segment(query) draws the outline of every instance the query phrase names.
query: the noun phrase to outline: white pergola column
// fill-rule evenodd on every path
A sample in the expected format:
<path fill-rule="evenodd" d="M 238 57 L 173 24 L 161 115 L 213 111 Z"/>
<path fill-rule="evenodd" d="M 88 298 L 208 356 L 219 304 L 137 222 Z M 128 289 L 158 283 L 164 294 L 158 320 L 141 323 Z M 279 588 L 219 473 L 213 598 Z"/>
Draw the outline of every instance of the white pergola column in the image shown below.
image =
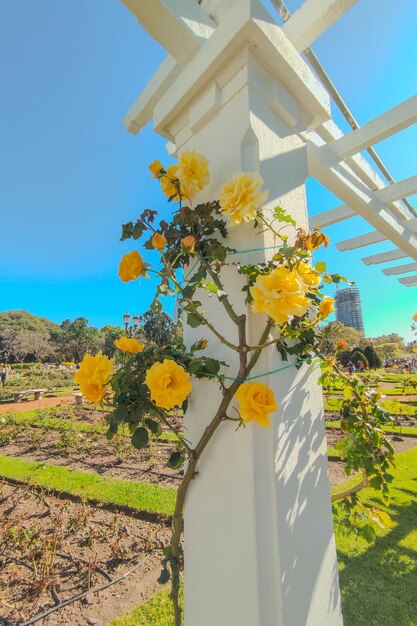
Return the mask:
<path fill-rule="evenodd" d="M 185 511 L 185 626 L 337 626 L 342 624 L 336 555 L 329 492 L 322 394 L 314 366 L 290 367 L 260 380 L 273 388 L 279 405 L 270 430 L 252 423 L 236 432 L 233 422 L 222 425 L 205 452 L 187 496 Z M 265 210 L 281 204 L 296 220 L 298 225 L 307 227 L 305 182 L 308 175 L 306 146 L 300 134 L 329 119 L 329 98 L 292 44 L 257 0 L 239 0 L 223 3 L 224 10 L 215 13 L 219 25 L 183 67 L 175 79 L 159 97 L 152 114 L 156 130 L 171 141 L 176 152 L 192 148 L 207 155 L 213 180 L 196 201 L 218 198 L 220 186 L 238 170 L 260 171 L 271 196 Z M 186 437 L 195 444 L 217 409 L 221 395 L 214 381 L 194 381 L 189 408 L 185 417 Z M 227 292 L 239 312 L 247 312 L 249 343 L 256 344 L 266 320 L 245 306 L 239 276 L 232 267 L 221 275 Z M 202 336 L 210 340 L 207 353 L 230 364 L 225 375 L 235 376 L 239 368 L 233 354 L 204 328 L 184 328 L 187 344 Z M 245 225 L 230 229 L 230 245 L 240 250 L 272 246 L 274 242 Z M 203 302 L 207 315 L 230 340 L 236 341 L 236 329 L 214 297 Z M 260 359 L 254 374 L 268 372 L 284 365 L 272 347 Z M 242 253 L 242 262 L 263 261 L 272 252 Z M 188 2 L 179 2 L 182 27 L 187 21 L 183 8 Z M 209 4 L 212 13 L 216 3 L 211 0 Z"/>

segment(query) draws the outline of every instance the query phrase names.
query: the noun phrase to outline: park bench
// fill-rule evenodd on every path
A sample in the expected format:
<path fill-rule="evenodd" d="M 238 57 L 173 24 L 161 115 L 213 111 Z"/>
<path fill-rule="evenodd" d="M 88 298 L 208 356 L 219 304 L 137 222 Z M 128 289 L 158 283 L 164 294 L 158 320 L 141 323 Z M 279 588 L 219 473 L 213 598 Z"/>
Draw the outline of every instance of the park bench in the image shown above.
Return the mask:
<path fill-rule="evenodd" d="M 41 397 L 42 392 L 48 391 L 45 389 L 30 389 L 28 390 L 23 390 L 11 392 L 13 395 L 13 401 L 16 403 L 21 402 L 24 397 L 30 395 L 30 394 L 34 394 L 34 399 L 38 401 Z"/>
<path fill-rule="evenodd" d="M 83 404 L 84 398 L 82 393 L 81 392 L 77 392 L 73 394 L 72 394 L 75 398 L 76 404 L 80 406 L 84 405 Z"/>

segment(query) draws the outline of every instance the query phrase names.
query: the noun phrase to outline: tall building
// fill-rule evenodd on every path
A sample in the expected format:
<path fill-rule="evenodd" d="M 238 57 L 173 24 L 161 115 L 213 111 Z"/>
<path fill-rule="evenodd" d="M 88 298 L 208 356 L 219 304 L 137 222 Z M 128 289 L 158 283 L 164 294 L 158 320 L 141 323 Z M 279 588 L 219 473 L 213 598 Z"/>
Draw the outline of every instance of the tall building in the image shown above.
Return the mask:
<path fill-rule="evenodd" d="M 350 287 L 338 290 L 337 290 L 335 294 L 336 320 L 344 324 L 345 326 L 352 327 L 360 331 L 364 331 L 364 328 L 359 290 L 357 287 Z"/>

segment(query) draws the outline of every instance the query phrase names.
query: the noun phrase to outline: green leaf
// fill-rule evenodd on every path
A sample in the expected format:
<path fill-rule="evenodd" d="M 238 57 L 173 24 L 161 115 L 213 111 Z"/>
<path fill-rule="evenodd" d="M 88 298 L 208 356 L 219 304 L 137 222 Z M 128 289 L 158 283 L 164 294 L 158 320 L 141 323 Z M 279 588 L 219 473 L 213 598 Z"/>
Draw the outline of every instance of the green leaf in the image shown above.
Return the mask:
<path fill-rule="evenodd" d="M 154 434 L 155 436 L 159 436 L 162 434 L 162 430 L 159 423 L 156 421 L 149 418 L 145 418 L 145 423 L 153 435 Z"/>
<path fill-rule="evenodd" d="M 131 235 L 135 241 L 136 240 L 139 239 L 142 235 L 145 230 L 146 230 L 146 226 L 140 220 L 138 221 L 137 221 L 132 231 Z"/>
<path fill-rule="evenodd" d="M 157 580 L 158 583 L 161 584 L 166 584 L 170 579 L 170 574 L 169 570 L 165 568 L 166 569 L 161 570 L 161 573 Z"/>
<path fill-rule="evenodd" d="M 362 527 L 361 532 L 361 533 L 365 539 L 368 543 L 372 543 L 375 539 L 376 538 L 376 534 L 375 530 L 372 525 L 368 524 Z"/>
<path fill-rule="evenodd" d="M 150 306 L 150 309 L 155 312 L 158 313 L 160 313 L 162 309 L 162 305 L 158 298 L 156 296 Z"/>
<path fill-rule="evenodd" d="M 191 328 L 195 328 L 201 325 L 202 323 L 200 319 L 196 314 L 192 313 L 188 313 L 187 318 L 187 323 Z"/>
<path fill-rule="evenodd" d="M 131 237 L 132 235 L 133 222 L 128 222 L 127 224 L 123 224 L 122 227 L 122 232 L 121 239 L 119 240 L 123 241 Z"/>
<path fill-rule="evenodd" d="M 147 446 L 149 439 L 149 435 L 147 429 L 143 427 L 138 427 L 134 432 L 131 438 L 132 445 L 137 449 L 141 449 Z"/>
<path fill-rule="evenodd" d="M 185 457 L 178 451 L 176 451 L 171 454 L 169 459 L 167 463 L 167 466 L 173 469 L 177 469 L 181 467 L 185 461 Z"/>

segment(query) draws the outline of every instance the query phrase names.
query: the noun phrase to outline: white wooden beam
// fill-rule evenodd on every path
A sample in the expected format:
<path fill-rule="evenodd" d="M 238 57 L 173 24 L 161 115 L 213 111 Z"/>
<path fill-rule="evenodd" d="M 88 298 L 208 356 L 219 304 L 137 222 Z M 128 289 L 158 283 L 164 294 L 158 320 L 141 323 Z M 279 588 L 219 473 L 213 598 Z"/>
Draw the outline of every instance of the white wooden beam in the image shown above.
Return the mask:
<path fill-rule="evenodd" d="M 405 258 L 409 255 L 404 252 L 398 248 L 393 250 L 386 252 L 379 253 L 377 254 L 362 258 L 363 263 L 367 265 L 379 264 L 383 263 L 397 260 Z"/>
<path fill-rule="evenodd" d="M 184 0 L 120 0 L 124 4 L 151 36 L 166 49 L 168 53 L 180 63 L 185 63 L 197 50 L 206 39 L 210 37 L 216 27 L 215 23 L 196 1 Z"/>
<path fill-rule="evenodd" d="M 417 122 L 417 95 L 416 95 L 389 110 L 361 127 L 361 128 L 354 130 L 338 139 L 329 143 L 329 147 L 334 151 L 340 160 L 345 159 L 359 152 L 368 147 L 385 139 Z"/>
<path fill-rule="evenodd" d="M 386 187 L 380 190 L 376 191 L 376 196 L 386 203 L 396 201 L 417 193 L 417 175 L 415 175 L 410 177 Z"/>
<path fill-rule="evenodd" d="M 138 98 L 124 117 L 124 124 L 126 129 L 131 133 L 136 134 L 149 122 L 153 115 L 154 108 L 158 102 L 167 90 L 174 82 L 181 70 L 181 66 L 171 56 L 167 56 L 145 87 Z"/>
<path fill-rule="evenodd" d="M 396 275 L 410 272 L 415 271 L 417 271 L 417 262 L 411 262 L 413 263 L 408 263 L 400 265 L 389 267 L 382 270 L 385 275 Z"/>
<path fill-rule="evenodd" d="M 383 241 L 387 238 L 377 231 L 373 231 L 368 233 L 358 236 L 341 241 L 336 243 L 336 248 L 340 251 L 345 251 L 357 249 L 365 246 L 377 243 Z"/>
<path fill-rule="evenodd" d="M 311 229 L 316 228 L 323 228 L 327 226 L 332 225 L 344 220 L 352 217 L 356 215 L 355 211 L 354 211 L 349 207 L 345 205 L 342 205 L 337 207 L 320 213 L 316 215 L 309 218 L 309 224 Z"/>
<path fill-rule="evenodd" d="M 374 192 L 367 187 L 345 163 L 334 164 L 334 153 L 328 145 L 318 147 L 310 141 L 307 145 L 309 172 L 321 183 L 350 207 L 386 238 L 390 240 L 412 259 L 417 260 L 417 237 L 409 229 L 406 222 L 401 222 L 389 212 L 387 208 L 379 199 Z"/>
<path fill-rule="evenodd" d="M 406 286 L 417 286 L 417 274 L 414 274 L 414 275 L 398 279 L 400 283 Z"/>
<path fill-rule="evenodd" d="M 303 51 L 312 43 L 328 28 L 346 12 L 358 0 L 305 0 L 301 7 L 295 11 L 288 21 L 284 23 L 282 29 L 295 47 L 299 52 Z"/>

